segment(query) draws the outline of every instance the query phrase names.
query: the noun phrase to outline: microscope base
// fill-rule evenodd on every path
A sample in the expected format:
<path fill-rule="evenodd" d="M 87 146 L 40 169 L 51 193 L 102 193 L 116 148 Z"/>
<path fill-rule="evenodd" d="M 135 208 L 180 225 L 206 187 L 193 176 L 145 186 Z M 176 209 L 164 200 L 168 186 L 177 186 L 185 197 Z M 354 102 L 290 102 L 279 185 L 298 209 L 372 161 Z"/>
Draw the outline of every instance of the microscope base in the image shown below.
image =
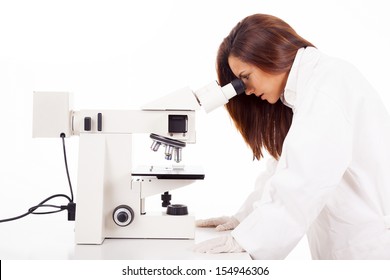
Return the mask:
<path fill-rule="evenodd" d="M 174 216 L 163 213 L 158 213 L 154 214 L 149 214 L 137 216 L 131 224 L 125 227 L 119 227 L 107 229 L 106 238 L 139 238 L 146 239 L 144 238 L 165 239 L 194 239 L 195 225 L 195 217 L 190 215 L 180 216 Z"/>
<path fill-rule="evenodd" d="M 133 222 L 129 225 L 124 227 L 117 226 L 113 228 L 107 228 L 103 238 L 98 240 L 93 241 L 92 239 L 87 240 L 76 240 L 76 244 L 92 244 L 99 245 L 103 243 L 105 238 L 116 239 L 116 238 L 121 239 L 195 239 L 195 217 L 190 215 L 180 216 L 175 216 L 159 213 L 153 214 L 143 215 L 135 217 Z"/>

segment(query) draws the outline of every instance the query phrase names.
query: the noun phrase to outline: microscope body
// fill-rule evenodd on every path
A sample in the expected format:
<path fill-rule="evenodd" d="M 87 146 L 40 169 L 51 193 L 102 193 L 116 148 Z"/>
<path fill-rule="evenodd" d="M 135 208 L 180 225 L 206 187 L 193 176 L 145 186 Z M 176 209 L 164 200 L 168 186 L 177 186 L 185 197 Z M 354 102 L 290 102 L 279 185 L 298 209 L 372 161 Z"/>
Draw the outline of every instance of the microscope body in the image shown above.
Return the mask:
<path fill-rule="evenodd" d="M 102 244 L 105 238 L 167 238 L 194 239 L 194 216 L 188 214 L 184 215 L 171 215 L 162 210 L 158 213 L 145 213 L 145 199 L 150 196 L 162 193 L 188 185 L 205 177 L 201 169 L 193 170 L 165 168 L 149 168 L 148 170 L 135 173 L 132 163 L 133 153 L 133 133 L 151 133 L 186 143 L 195 143 L 195 111 L 199 106 L 191 91 L 181 90 L 179 95 L 171 94 L 166 97 L 166 104 L 162 101 L 156 104 L 163 104 L 161 108 L 157 105 L 152 103 L 140 110 L 91 110 L 71 111 L 70 93 L 58 92 L 34 92 L 34 104 L 33 137 L 59 137 L 62 132 L 67 136 L 79 135 L 79 153 L 76 200 L 75 238 L 76 244 Z M 181 101 L 177 97 L 182 97 L 188 95 Z"/>
<path fill-rule="evenodd" d="M 134 176 L 132 162 L 132 133 L 154 133 L 187 142 L 195 142 L 195 111 L 82 111 L 75 114 L 74 120 L 80 120 L 79 129 L 79 161 L 77 193 L 76 232 L 76 244 L 101 244 L 105 238 L 194 238 L 194 217 L 190 215 L 175 216 L 164 213 L 145 213 L 145 199 L 149 196 L 166 192 L 190 184 L 195 181 L 188 179 L 160 179 L 152 173 Z M 188 121 L 188 130 L 184 132 L 169 132 L 169 116 L 181 116 Z M 98 115 L 102 120 L 102 131 L 85 131 L 83 121 L 87 118 L 92 118 L 92 127 L 98 127 Z"/>
<path fill-rule="evenodd" d="M 181 89 L 148 104 L 139 110 L 90 110 L 72 111 L 71 94 L 64 92 L 35 92 L 33 102 L 33 137 L 48 137 L 57 138 L 64 134 L 67 137 L 74 135 L 79 135 L 79 156 L 76 201 L 75 238 L 77 244 L 101 244 L 105 238 L 165 238 L 190 239 L 194 238 L 195 225 L 193 216 L 176 210 L 157 213 L 146 213 L 145 208 L 145 199 L 149 196 L 163 193 L 166 197 L 168 191 L 188 185 L 204 178 L 203 170 L 194 168 L 156 168 L 152 166 L 138 170 L 132 166 L 133 148 L 132 135 L 136 133 L 150 133 L 153 139 L 152 150 L 156 151 L 161 144 L 166 147 L 165 158 L 171 160 L 173 152 L 176 162 L 181 161 L 181 151 L 186 143 L 195 143 L 195 111 L 202 106 L 207 113 L 226 103 L 235 96 L 245 91 L 245 85 L 238 79 L 222 87 L 215 81 L 195 92 L 188 88 Z"/>

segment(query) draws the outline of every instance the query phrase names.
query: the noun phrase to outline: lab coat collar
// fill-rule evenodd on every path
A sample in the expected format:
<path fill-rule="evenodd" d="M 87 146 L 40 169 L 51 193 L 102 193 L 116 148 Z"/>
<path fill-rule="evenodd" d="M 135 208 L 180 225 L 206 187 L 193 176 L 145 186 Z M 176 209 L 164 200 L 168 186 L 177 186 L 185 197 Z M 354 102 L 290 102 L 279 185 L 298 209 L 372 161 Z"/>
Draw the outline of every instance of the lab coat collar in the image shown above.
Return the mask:
<path fill-rule="evenodd" d="M 283 103 L 287 106 L 293 109 L 295 108 L 296 98 L 297 93 L 298 75 L 298 71 L 301 59 L 305 50 L 305 48 L 300 48 L 297 52 L 297 53 L 290 71 L 288 77 L 285 88 L 284 92 L 282 93 L 280 98 Z"/>
<path fill-rule="evenodd" d="M 321 54 L 316 48 L 312 47 L 306 47 L 298 50 L 289 74 L 286 84 L 284 92 L 281 96 L 281 101 L 287 106 L 291 108 L 295 111 L 299 99 L 301 94 L 299 90 L 301 84 L 305 84 L 310 77 L 320 58 Z"/>

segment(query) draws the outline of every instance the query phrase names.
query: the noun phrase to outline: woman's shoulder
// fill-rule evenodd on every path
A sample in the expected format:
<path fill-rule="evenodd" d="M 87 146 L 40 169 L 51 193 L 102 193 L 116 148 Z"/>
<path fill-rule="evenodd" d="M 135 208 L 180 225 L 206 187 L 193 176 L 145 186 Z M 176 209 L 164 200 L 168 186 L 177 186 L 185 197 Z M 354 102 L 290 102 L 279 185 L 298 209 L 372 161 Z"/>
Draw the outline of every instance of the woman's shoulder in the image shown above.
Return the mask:
<path fill-rule="evenodd" d="M 353 64 L 348 61 L 338 57 L 328 55 L 320 52 L 320 57 L 316 66 L 316 71 L 319 77 L 325 78 L 344 79 L 351 77 L 361 76 L 359 71 Z"/>

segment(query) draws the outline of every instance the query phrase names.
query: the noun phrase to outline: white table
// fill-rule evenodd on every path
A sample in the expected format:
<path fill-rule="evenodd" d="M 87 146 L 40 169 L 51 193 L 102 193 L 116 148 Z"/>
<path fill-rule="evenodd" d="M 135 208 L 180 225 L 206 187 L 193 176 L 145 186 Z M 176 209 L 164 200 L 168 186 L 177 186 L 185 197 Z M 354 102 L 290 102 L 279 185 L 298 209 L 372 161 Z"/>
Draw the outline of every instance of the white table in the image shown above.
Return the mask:
<path fill-rule="evenodd" d="M 102 245 L 76 245 L 74 242 L 74 222 L 70 222 L 60 219 L 54 219 L 48 216 L 31 216 L 20 220 L 6 223 L 0 223 L 0 259 L 5 260 L 27 260 L 31 259 L 46 260 L 83 259 L 96 260 L 100 259 L 121 260 L 151 260 L 155 259 L 170 260 L 178 259 L 183 260 L 199 260 L 203 259 L 220 260 L 228 259 L 233 260 L 238 259 L 249 260 L 250 256 L 246 253 L 232 254 L 206 254 L 196 253 L 191 250 L 194 244 L 210 238 L 216 237 L 227 232 L 217 232 L 213 229 L 205 229 L 197 228 L 195 234 L 195 240 L 140 239 L 106 239 Z"/>

